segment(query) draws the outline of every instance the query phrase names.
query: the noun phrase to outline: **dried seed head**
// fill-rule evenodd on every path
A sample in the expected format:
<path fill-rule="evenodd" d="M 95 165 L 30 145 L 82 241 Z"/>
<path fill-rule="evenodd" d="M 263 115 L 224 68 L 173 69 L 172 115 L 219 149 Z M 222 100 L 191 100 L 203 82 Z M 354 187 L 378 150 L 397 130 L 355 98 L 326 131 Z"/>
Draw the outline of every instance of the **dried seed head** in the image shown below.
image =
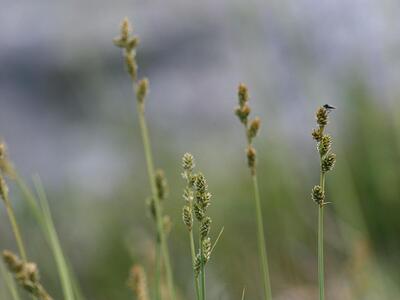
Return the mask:
<path fill-rule="evenodd" d="M 39 272 L 36 264 L 31 262 L 24 262 L 13 253 L 9 251 L 5 250 L 3 253 L 3 259 L 5 263 L 10 271 L 14 276 L 16 280 L 19 285 L 33 296 L 41 300 L 52 300 L 51 296 L 47 292 L 44 288 L 39 281 Z"/>
<path fill-rule="evenodd" d="M 332 141 L 331 136 L 327 135 L 323 135 L 319 143 L 318 144 L 318 150 L 321 156 L 323 156 L 327 154 L 330 150 L 331 149 L 331 145 Z"/>
<path fill-rule="evenodd" d="M 246 125 L 247 123 L 248 117 L 251 111 L 250 107 L 246 104 L 244 104 L 241 108 L 240 106 L 235 108 L 235 113 L 238 117 L 241 122 Z"/>
<path fill-rule="evenodd" d="M 155 173 L 155 180 L 157 191 L 158 197 L 160 200 L 164 200 L 167 197 L 168 193 L 168 186 L 164 171 L 160 169 L 157 169 Z"/>
<path fill-rule="evenodd" d="M 327 125 L 328 123 L 328 113 L 327 109 L 321 106 L 322 107 L 319 107 L 316 113 L 316 120 L 318 125 L 323 127 Z"/>
<path fill-rule="evenodd" d="M 191 231 L 193 227 L 193 217 L 192 210 L 189 206 L 185 205 L 183 208 L 182 214 L 182 218 L 184 223 L 187 227 L 189 231 Z"/>
<path fill-rule="evenodd" d="M 323 135 L 323 132 L 321 128 L 315 128 L 317 129 L 313 129 L 312 134 L 313 139 L 318 142 L 320 142 L 321 139 Z"/>
<path fill-rule="evenodd" d="M 137 37 L 131 37 L 133 38 L 129 38 L 129 39 L 126 43 L 126 50 L 127 52 L 131 52 L 137 48 L 139 44 L 139 38 Z"/>
<path fill-rule="evenodd" d="M 195 166 L 195 163 L 193 155 L 189 153 L 185 153 L 183 156 L 182 161 L 182 166 L 185 171 L 190 173 L 191 172 L 192 172 Z"/>
<path fill-rule="evenodd" d="M 131 37 L 131 35 L 132 29 L 128 19 L 126 17 L 121 24 L 120 34 L 121 35 L 113 39 L 113 42 L 115 46 L 125 49 L 125 51 L 130 53 L 131 52 L 137 47 L 139 43 L 139 39 L 136 37 Z"/>
<path fill-rule="evenodd" d="M 251 171 L 253 175 L 255 174 L 256 158 L 256 150 L 250 144 L 247 149 L 247 155 L 248 165 L 251 170 Z"/>
<path fill-rule="evenodd" d="M 147 287 L 147 281 L 145 272 L 143 268 L 139 265 L 135 265 L 131 268 L 130 275 L 128 281 L 128 286 L 132 289 L 136 296 L 138 300 L 147 300 L 149 299 Z"/>
<path fill-rule="evenodd" d="M 324 157 L 321 163 L 321 169 L 323 173 L 325 173 L 333 169 L 334 166 L 336 161 L 336 154 L 332 153 L 330 153 Z"/>
<path fill-rule="evenodd" d="M 147 78 L 143 78 L 145 79 L 140 80 L 137 85 L 136 95 L 137 101 L 141 104 L 143 104 L 146 97 L 148 93 L 149 87 L 149 82 Z"/>
<path fill-rule="evenodd" d="M 260 124 L 261 122 L 260 118 L 257 117 L 251 121 L 248 130 L 248 135 L 250 139 L 250 140 L 255 137 L 258 133 L 260 128 Z"/>
<path fill-rule="evenodd" d="M 126 17 L 125 17 L 122 22 L 121 25 L 121 30 L 120 35 L 121 33 L 121 39 L 126 40 L 127 40 L 129 36 L 131 31 L 132 31 L 132 28 L 128 18 Z"/>
<path fill-rule="evenodd" d="M 318 186 L 314 186 L 314 188 L 312 190 L 311 197 L 312 195 L 312 200 L 319 205 L 323 205 L 325 197 L 325 194 L 321 186 L 317 185 Z"/>
<path fill-rule="evenodd" d="M 210 217 L 205 217 L 200 227 L 200 231 L 201 237 L 202 239 L 206 238 L 209 234 L 211 229 L 211 225 L 212 221 Z"/>
<path fill-rule="evenodd" d="M 239 103 L 240 107 L 242 107 L 247 103 L 249 98 L 248 89 L 245 85 L 241 83 L 238 87 L 238 95 Z"/>
<path fill-rule="evenodd" d="M 4 250 L 2 254 L 3 255 L 3 259 L 8 268 L 12 273 L 16 273 L 21 271 L 23 267 L 23 263 L 15 254 L 10 251 L 6 250 Z"/>
<path fill-rule="evenodd" d="M 206 263 L 208 262 L 210 258 L 211 252 L 212 247 L 210 238 L 208 237 L 204 239 L 203 238 L 202 244 L 203 262 Z"/>

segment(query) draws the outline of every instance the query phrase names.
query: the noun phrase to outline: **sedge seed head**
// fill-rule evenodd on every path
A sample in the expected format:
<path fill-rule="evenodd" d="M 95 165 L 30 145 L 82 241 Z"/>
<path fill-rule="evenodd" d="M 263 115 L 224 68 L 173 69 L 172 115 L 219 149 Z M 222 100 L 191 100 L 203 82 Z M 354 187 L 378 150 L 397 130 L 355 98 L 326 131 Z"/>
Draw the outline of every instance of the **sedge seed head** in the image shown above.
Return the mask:
<path fill-rule="evenodd" d="M 246 104 L 242 105 L 244 106 L 239 106 L 235 108 L 235 113 L 239 119 L 241 123 L 245 124 L 246 125 L 248 121 L 248 117 L 251 111 L 250 107 Z"/>
<path fill-rule="evenodd" d="M 320 107 L 319 107 L 316 113 L 316 120 L 318 125 L 322 127 L 326 126 L 328 123 L 328 112 L 326 108 L 322 106 Z"/>
<path fill-rule="evenodd" d="M 314 186 L 311 193 L 312 199 L 313 201 L 319 205 L 322 205 L 324 203 L 325 195 L 325 194 L 321 186 L 317 185 L 315 186 Z"/>
<path fill-rule="evenodd" d="M 203 239 L 202 244 L 203 262 L 206 263 L 209 261 L 211 254 L 212 245 L 211 244 L 211 240 L 208 236 L 207 238 Z"/>
<path fill-rule="evenodd" d="M 253 174 L 255 173 L 256 159 L 256 151 L 254 147 L 250 145 L 247 148 L 247 157 L 248 165 Z"/>
<path fill-rule="evenodd" d="M 246 85 L 242 83 L 240 83 L 238 87 L 238 98 L 240 107 L 242 107 L 248 102 L 249 98 L 248 89 Z"/>
<path fill-rule="evenodd" d="M 138 300 L 149 300 L 147 282 L 147 280 L 145 272 L 142 266 L 138 265 L 134 265 L 131 269 L 130 274 L 128 281 L 128 286 L 132 289 Z"/>
<path fill-rule="evenodd" d="M 332 140 L 330 135 L 323 135 L 318 144 L 318 150 L 321 156 L 323 156 L 327 154 L 331 149 Z"/>
<path fill-rule="evenodd" d="M 155 180 L 157 191 L 158 197 L 160 200 L 164 200 L 167 197 L 168 193 L 168 186 L 164 171 L 160 169 L 157 169 L 155 173 Z"/>
<path fill-rule="evenodd" d="M 195 161 L 193 155 L 189 153 L 185 153 L 183 156 L 182 161 L 182 166 L 184 170 L 185 171 L 190 173 L 191 172 L 192 172 L 195 166 Z"/>
<path fill-rule="evenodd" d="M 205 217 L 201 224 L 200 229 L 201 238 L 204 239 L 209 235 L 211 229 L 211 225 L 212 221 L 210 217 Z"/>
<path fill-rule="evenodd" d="M 205 177 L 202 173 L 198 173 L 196 177 L 195 183 L 195 187 L 197 191 L 201 194 L 202 194 L 206 192 L 208 187 L 207 182 Z"/>
<path fill-rule="evenodd" d="M 325 173 L 332 170 L 335 164 L 336 160 L 336 154 L 332 153 L 328 153 L 323 159 L 321 165 L 321 169 L 323 173 Z"/>
<path fill-rule="evenodd" d="M 260 118 L 257 117 L 251 121 L 248 130 L 248 134 L 250 139 L 254 138 L 258 134 L 260 127 L 261 122 Z"/>
<path fill-rule="evenodd" d="M 193 227 L 193 218 L 192 209 L 187 205 L 186 204 L 183 208 L 182 213 L 182 218 L 184 223 L 187 227 L 189 231 L 191 231 Z"/>
<path fill-rule="evenodd" d="M 136 80 L 137 76 L 137 65 L 135 57 L 133 53 L 129 52 L 128 52 L 124 54 L 125 63 L 127 71 L 133 80 Z"/>
<path fill-rule="evenodd" d="M 312 134 L 313 139 L 317 142 L 321 142 L 320 141 L 323 135 L 323 132 L 321 128 L 315 128 L 317 129 L 313 129 Z"/>
<path fill-rule="evenodd" d="M 137 85 L 136 95 L 137 101 L 141 104 L 143 104 L 146 97 L 148 93 L 149 89 L 149 82 L 147 78 L 143 78 L 145 79 L 140 80 Z"/>
<path fill-rule="evenodd" d="M 204 210 L 199 203 L 194 203 L 193 208 L 194 214 L 197 220 L 200 222 L 204 219 L 205 215 L 205 211 Z"/>

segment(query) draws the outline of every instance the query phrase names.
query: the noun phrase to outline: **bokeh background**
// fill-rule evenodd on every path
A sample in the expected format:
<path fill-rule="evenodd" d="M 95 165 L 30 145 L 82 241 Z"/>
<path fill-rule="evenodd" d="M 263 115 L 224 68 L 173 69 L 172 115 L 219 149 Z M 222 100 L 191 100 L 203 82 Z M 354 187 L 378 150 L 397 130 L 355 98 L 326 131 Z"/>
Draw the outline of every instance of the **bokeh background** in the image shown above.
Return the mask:
<path fill-rule="evenodd" d="M 154 259 L 154 227 L 144 202 L 150 193 L 130 82 L 123 65 L 120 51 L 112 45 L 112 38 L 117 35 L 121 19 L 128 15 L 141 39 L 138 57 L 140 76 L 150 77 L 151 93 L 146 107 L 156 165 L 165 170 L 170 186 L 169 198 L 164 205 L 174 224 L 169 239 L 176 281 L 183 299 L 194 299 L 188 238 L 180 216 L 184 183 L 180 174 L 180 158 L 186 150 L 194 154 L 198 166 L 207 176 L 214 197 L 211 209 L 214 237 L 223 225 L 225 231 L 208 266 L 209 299 L 240 299 L 242 288 L 246 287 L 247 299 L 261 299 L 261 285 L 259 273 L 251 183 L 245 161 L 243 130 L 233 113 L 238 82 L 244 82 L 250 87 L 252 111 L 262 119 L 263 127 L 255 145 L 259 155 L 259 172 L 273 289 L 275 299 L 317 299 L 316 240 L 317 208 L 310 198 L 311 187 L 318 182 L 318 155 L 310 133 L 314 125 L 314 112 L 319 105 L 326 103 L 336 106 L 329 126 L 338 160 L 335 170 L 328 175 L 327 190 L 330 204 L 326 210 L 326 285 L 328 299 L 398 299 L 400 295 L 400 39 L 400 4 L 397 0 L 259 1 L 222 0 L 182 1 L 176 0 L 94 1 L 86 0 L 52 1 L 48 0 L 22 1 L 0 0 L 0 134 L 7 142 L 11 158 L 28 182 L 33 174 L 40 174 L 46 188 L 61 241 L 87 299 L 132 299 L 133 295 L 126 286 L 128 271 L 133 262 L 144 264 L 151 282 Z M 10 182 L 11 194 L 31 257 L 40 265 L 43 280 L 57 300 L 62 298 L 54 262 L 49 249 L 15 185 Z M 0 248 L 16 249 L 5 213 L 0 211 Z M 6 290 L 0 286 L 0 299 L 9 299 Z"/>

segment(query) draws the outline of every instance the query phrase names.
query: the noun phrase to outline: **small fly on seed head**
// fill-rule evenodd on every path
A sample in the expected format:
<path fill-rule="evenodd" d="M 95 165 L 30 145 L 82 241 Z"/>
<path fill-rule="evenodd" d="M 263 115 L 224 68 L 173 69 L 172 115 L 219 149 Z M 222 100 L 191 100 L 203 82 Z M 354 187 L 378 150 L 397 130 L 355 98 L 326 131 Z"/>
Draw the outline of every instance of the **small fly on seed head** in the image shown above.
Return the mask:
<path fill-rule="evenodd" d="M 326 104 L 322 106 L 326 109 L 328 113 L 337 108 L 335 107 L 334 107 L 328 104 Z"/>

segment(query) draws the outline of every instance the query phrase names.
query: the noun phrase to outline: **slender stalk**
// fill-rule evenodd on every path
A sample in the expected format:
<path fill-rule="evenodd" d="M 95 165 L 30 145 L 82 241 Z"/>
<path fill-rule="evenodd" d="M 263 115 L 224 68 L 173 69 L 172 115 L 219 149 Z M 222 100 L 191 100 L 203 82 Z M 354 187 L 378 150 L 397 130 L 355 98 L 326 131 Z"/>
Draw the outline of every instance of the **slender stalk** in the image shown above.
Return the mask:
<path fill-rule="evenodd" d="M 200 276 L 201 294 L 201 298 L 202 300 L 206 300 L 206 296 L 205 279 L 205 264 L 203 260 L 204 255 L 203 250 L 203 246 L 202 248 L 203 243 L 203 239 L 201 237 L 201 233 L 200 235 L 199 243 L 200 245 L 200 251 L 201 263 Z"/>
<path fill-rule="evenodd" d="M 266 247 L 264 234 L 264 230 L 262 214 L 260 196 L 258 184 L 258 179 L 256 174 L 252 175 L 253 184 L 256 210 L 256 217 L 257 227 L 258 243 L 259 253 L 261 260 L 262 271 L 263 279 L 264 295 L 264 299 L 270 300 L 272 299 L 272 295 L 270 281 L 268 263 Z"/>
<path fill-rule="evenodd" d="M 151 146 L 144 112 L 144 107 L 142 103 L 137 102 L 137 108 L 139 123 L 140 126 L 145 155 L 148 174 L 152 193 L 154 201 L 155 211 L 156 217 L 157 229 L 159 234 L 161 251 L 163 255 L 166 273 L 167 284 L 170 296 L 172 300 L 175 300 L 176 298 L 171 266 L 169 253 L 162 220 L 162 212 L 155 182 L 154 169 Z"/>
<path fill-rule="evenodd" d="M 157 239 L 156 244 L 156 256 L 155 260 L 156 260 L 155 266 L 156 264 L 155 277 L 155 295 L 154 299 L 157 300 L 161 300 L 161 271 L 162 259 L 162 255 L 160 243 L 159 239 Z"/>
<path fill-rule="evenodd" d="M 256 213 L 258 247 L 261 262 L 263 282 L 264 300 L 271 300 L 272 296 L 266 248 L 264 232 L 262 212 L 259 188 L 258 185 L 258 178 L 256 172 L 256 151 L 252 144 L 253 140 L 257 135 L 260 129 L 261 120 L 257 117 L 249 121 L 249 115 L 251 110 L 248 104 L 249 100 L 248 88 L 244 84 L 240 84 L 238 88 L 238 95 L 239 105 L 235 109 L 235 113 L 244 127 L 247 144 L 247 161 L 250 171 L 252 179 L 254 194 Z"/>
<path fill-rule="evenodd" d="M 27 262 L 27 257 L 25 247 L 23 242 L 22 237 L 18 224 L 16 220 L 15 214 L 10 201 L 7 195 L 4 195 L 5 197 L 4 201 L 8 217 L 10 221 L 13 233 L 16 240 L 17 245 L 19 252 L 20 255 L 23 261 Z"/>
<path fill-rule="evenodd" d="M 319 290 L 320 300 L 324 300 L 324 246 L 324 240 L 323 236 L 324 230 L 323 225 L 324 227 L 324 216 L 323 214 L 324 204 L 320 204 L 322 205 L 319 205 L 318 214 L 318 274 Z M 321 172 L 320 181 L 320 185 L 323 191 L 326 189 L 324 189 L 325 181 L 325 174 Z"/>
<path fill-rule="evenodd" d="M 195 252 L 195 246 L 194 242 L 193 231 L 191 230 L 189 234 L 190 238 L 190 242 L 192 261 L 192 266 L 196 265 L 195 264 L 196 255 Z M 194 278 L 194 282 L 196 294 L 197 300 L 200 300 L 201 298 L 200 290 L 199 285 L 198 279 L 196 277 L 194 269 L 193 268 Z"/>
<path fill-rule="evenodd" d="M 201 274 L 202 278 L 201 282 L 202 280 L 202 287 L 201 285 L 202 293 L 202 299 L 205 300 L 206 300 L 206 292 L 205 283 L 206 285 L 205 280 L 206 280 L 205 273 L 205 265 L 206 264 L 202 263 L 202 269 Z"/>

